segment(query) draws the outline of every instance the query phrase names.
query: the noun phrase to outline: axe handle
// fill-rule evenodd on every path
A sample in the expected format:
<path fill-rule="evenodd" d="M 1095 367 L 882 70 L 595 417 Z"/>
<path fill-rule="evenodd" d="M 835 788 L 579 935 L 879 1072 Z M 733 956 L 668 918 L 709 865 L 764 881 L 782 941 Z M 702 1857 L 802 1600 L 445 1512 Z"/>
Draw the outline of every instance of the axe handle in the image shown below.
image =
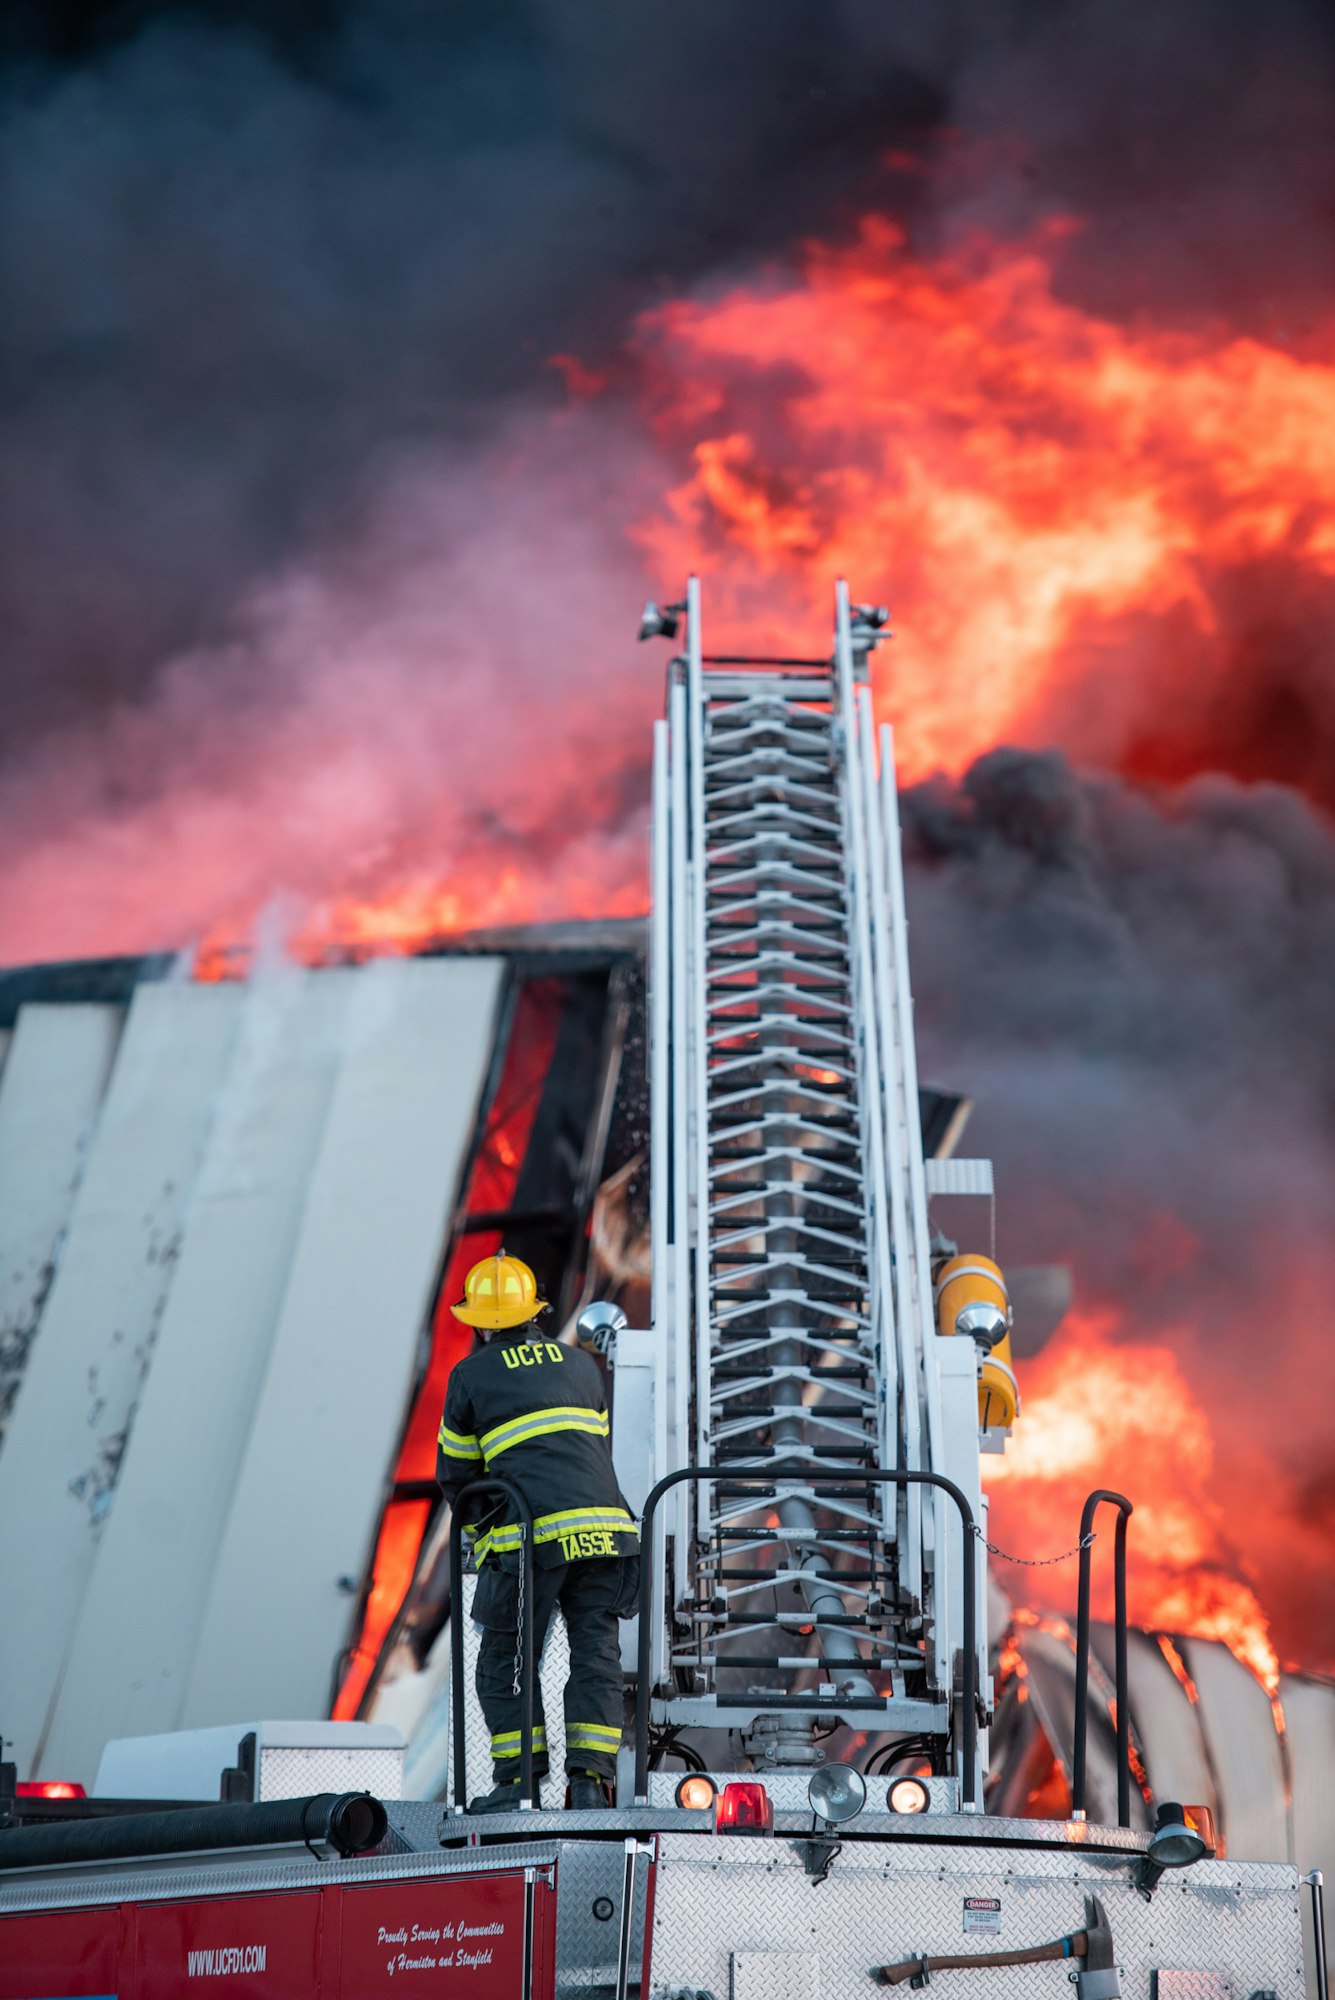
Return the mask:
<path fill-rule="evenodd" d="M 991 1968 L 1060 1960 L 1067 1957 L 1083 1957 L 1086 1953 L 1088 1934 L 1081 1932 L 1042 1945 L 1000 1952 L 965 1955 L 936 1955 L 920 1956 L 895 1965 L 876 1968 L 872 1976 L 882 1985 L 898 1985 L 920 1972 L 944 1969 Z"/>

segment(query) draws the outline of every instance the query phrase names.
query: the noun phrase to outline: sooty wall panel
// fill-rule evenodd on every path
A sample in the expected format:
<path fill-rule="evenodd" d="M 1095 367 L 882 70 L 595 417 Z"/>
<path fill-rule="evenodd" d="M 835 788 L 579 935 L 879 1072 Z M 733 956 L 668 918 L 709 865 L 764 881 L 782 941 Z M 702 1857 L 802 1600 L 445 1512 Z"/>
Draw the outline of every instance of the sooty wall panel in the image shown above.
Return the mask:
<path fill-rule="evenodd" d="M 1303 1874 L 1315 1868 L 1323 1872 L 1328 1896 L 1335 1881 L 1335 1789 L 1331 1786 L 1335 1767 L 1335 1685 L 1293 1676 L 1282 1676 L 1280 1693 L 1286 1724 L 1288 1761 L 1292 1793 L 1291 1831 L 1293 1860 Z M 1315 1993 L 1315 1955 L 1310 1898 L 1305 1889 L 1303 1896 L 1310 1988 Z M 1327 1947 L 1329 1951 L 1330 1917 L 1327 1913 Z"/>
<path fill-rule="evenodd" d="M 493 959 L 375 962 L 359 975 L 341 1064 L 307 1198 L 264 1383 L 214 1575 L 183 1723 L 202 1726 L 248 1713 L 295 1717 L 326 1712 L 334 1660 L 345 1643 L 354 1602 L 339 1581 L 363 1574 L 404 1417 L 419 1345 L 491 1048 L 502 967 Z"/>
<path fill-rule="evenodd" d="M 1289 1837 L 1285 1799 L 1285 1779 L 1279 1738 L 1268 1695 L 1254 1675 L 1221 1643 L 1185 1637 L 1179 1646 L 1200 1696 L 1199 1713 L 1211 1767 L 1214 1771 L 1229 1859 L 1244 1861 L 1286 1861 L 1289 1857 Z"/>
<path fill-rule="evenodd" d="M 0 1037 L 11 1044 L 0 1078 L 0 1450 L 46 1295 L 53 1276 L 56 1251 L 68 1222 L 120 1034 L 124 1011 L 116 1006 L 32 1005 L 21 1008 L 13 1034 Z"/>
<path fill-rule="evenodd" d="M 1198 1803 L 1218 1810 L 1213 1777 L 1207 1759 L 1198 1710 L 1176 1676 L 1154 1636 L 1132 1630 L 1128 1635 L 1128 1660 L 1132 1729 L 1144 1752 L 1150 1782 L 1156 1798 Z"/>
<path fill-rule="evenodd" d="M 108 1738 L 175 1729 L 195 1658 L 211 1578 L 262 1384 L 314 1160 L 325 1123 L 357 971 L 312 972 L 289 966 L 255 977 L 244 990 L 236 1042 L 189 1215 L 174 1280 L 127 1455 L 80 1616 L 42 1766 L 52 1774 L 93 1771 Z"/>
<path fill-rule="evenodd" d="M 0 1675 L 6 1731 L 15 1741 L 20 1778 L 28 1774 L 38 1756 L 142 1387 L 179 1252 L 182 1223 L 193 1190 L 231 1047 L 239 1000 L 238 989 L 168 982 L 140 987 L 134 996 L 53 1282 L 48 1293 L 0 1463 Z"/>

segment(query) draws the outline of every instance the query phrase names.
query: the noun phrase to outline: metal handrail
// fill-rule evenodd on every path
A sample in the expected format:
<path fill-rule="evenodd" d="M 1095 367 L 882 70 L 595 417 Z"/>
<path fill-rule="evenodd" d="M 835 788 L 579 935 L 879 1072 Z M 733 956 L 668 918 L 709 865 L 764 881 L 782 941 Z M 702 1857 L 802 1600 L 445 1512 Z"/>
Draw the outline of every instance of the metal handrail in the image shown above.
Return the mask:
<path fill-rule="evenodd" d="M 520 1726 L 520 1811 L 537 1802 L 533 1766 L 534 1647 L 533 1622 L 533 1517 L 531 1507 L 518 1487 L 503 1478 L 485 1477 L 467 1483 L 454 1498 L 450 1531 L 451 1649 L 452 1717 L 455 1810 L 462 1813 L 467 1807 L 463 1577 L 461 1550 L 465 1501 L 489 1492 L 503 1494 L 519 1514 L 522 1531 L 521 1546 L 522 1584 L 519 1636 L 521 1717 Z"/>
<path fill-rule="evenodd" d="M 1314 1948 L 1314 1967 L 1318 2000 L 1329 2000 L 1329 1988 L 1324 1913 L 1324 1876 L 1322 1870 L 1314 1869 L 1299 1879 L 1309 1887 L 1311 1896 Z"/>
<path fill-rule="evenodd" d="M 1086 1498 L 1080 1522 L 1074 1742 L 1072 1776 L 1072 1813 L 1083 1819 L 1085 1806 L 1090 1648 L 1090 1606 L 1093 1524 L 1098 1507 L 1105 1502 L 1118 1508 L 1114 1548 L 1114 1620 L 1118 1811 L 1118 1827 L 1130 1827 L 1130 1752 L 1126 1548 L 1127 1524 L 1134 1506 L 1124 1495 L 1107 1489 L 1096 1489 Z"/>
<path fill-rule="evenodd" d="M 977 1600 L 977 1553 L 974 1518 L 967 1498 L 951 1480 L 931 1473 L 879 1469 L 828 1473 L 771 1469 L 752 1471 L 732 1466 L 688 1466 L 666 1476 L 655 1485 L 645 1503 L 641 1524 L 641 1562 L 635 1730 L 635 1803 L 648 1804 L 649 1718 L 654 1518 L 661 1498 L 679 1483 L 726 1479 L 730 1483 L 772 1487 L 780 1483 L 818 1487 L 842 1487 L 854 1482 L 866 1485 L 930 1485 L 950 1496 L 960 1516 L 962 1535 L 963 1649 L 961 1809 L 976 1810 L 974 1775 L 978 1727 Z"/>

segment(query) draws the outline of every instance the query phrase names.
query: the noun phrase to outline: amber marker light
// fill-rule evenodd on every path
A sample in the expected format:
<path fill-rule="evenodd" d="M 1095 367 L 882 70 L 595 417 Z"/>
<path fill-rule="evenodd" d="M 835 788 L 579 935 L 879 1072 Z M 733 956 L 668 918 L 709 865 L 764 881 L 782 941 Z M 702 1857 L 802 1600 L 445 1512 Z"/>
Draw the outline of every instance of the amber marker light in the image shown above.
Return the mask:
<path fill-rule="evenodd" d="M 930 1800 L 927 1787 L 917 1778 L 901 1778 L 890 1785 L 887 1796 L 887 1806 L 890 1811 L 903 1815 L 921 1814 L 928 1810 Z"/>
<path fill-rule="evenodd" d="M 1182 1810 L 1183 1823 L 1204 1841 L 1207 1857 L 1217 1853 L 1217 1842 L 1212 1809 L 1202 1805 L 1183 1805 Z"/>
<path fill-rule="evenodd" d="M 680 1781 L 675 1791 L 675 1802 L 678 1807 L 694 1811 L 707 1811 L 713 1808 L 718 1791 L 710 1777 L 700 1774 L 689 1774 Z"/>

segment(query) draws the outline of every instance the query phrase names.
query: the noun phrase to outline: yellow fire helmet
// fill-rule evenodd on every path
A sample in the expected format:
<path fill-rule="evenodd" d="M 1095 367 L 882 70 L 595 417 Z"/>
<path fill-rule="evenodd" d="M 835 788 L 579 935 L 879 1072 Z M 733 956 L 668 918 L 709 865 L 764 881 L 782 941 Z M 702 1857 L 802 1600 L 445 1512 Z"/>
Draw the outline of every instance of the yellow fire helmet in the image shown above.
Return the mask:
<path fill-rule="evenodd" d="M 457 1319 L 473 1327 L 496 1330 L 522 1325 L 547 1309 L 546 1302 L 539 1299 L 534 1274 L 528 1265 L 502 1251 L 473 1265 L 466 1277 L 464 1300 L 450 1308 Z"/>

